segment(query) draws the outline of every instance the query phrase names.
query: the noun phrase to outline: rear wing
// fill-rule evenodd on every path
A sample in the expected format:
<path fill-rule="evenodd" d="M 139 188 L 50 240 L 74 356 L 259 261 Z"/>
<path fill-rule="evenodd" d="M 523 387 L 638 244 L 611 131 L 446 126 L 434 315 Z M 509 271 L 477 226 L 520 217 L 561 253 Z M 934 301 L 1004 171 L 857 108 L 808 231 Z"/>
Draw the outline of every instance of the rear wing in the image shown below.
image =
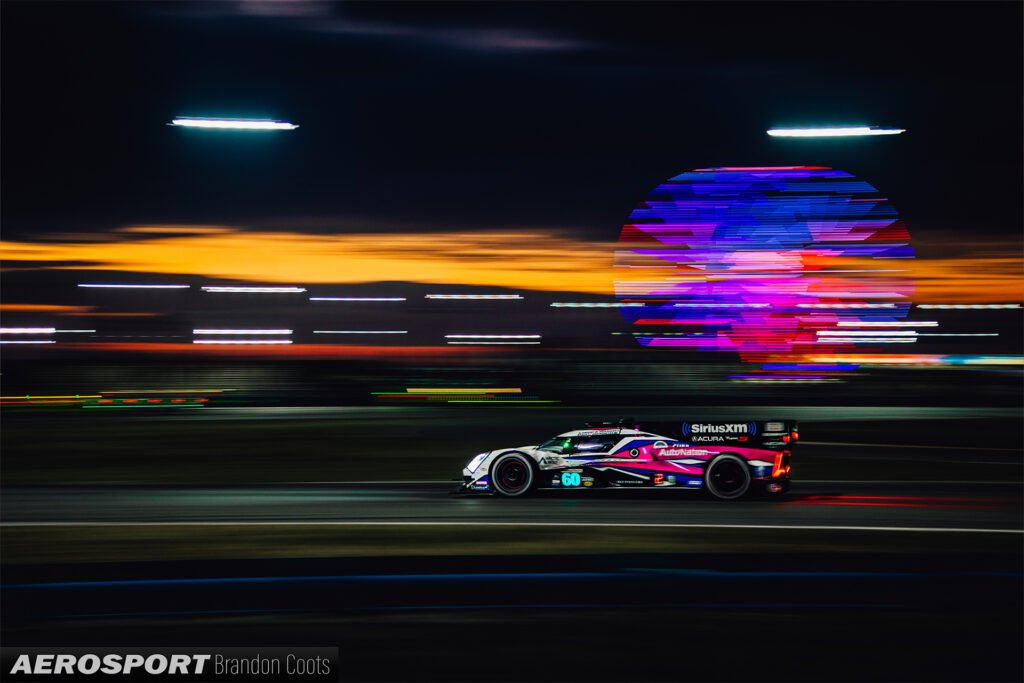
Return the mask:
<path fill-rule="evenodd" d="M 799 439 L 798 422 L 794 420 L 767 420 L 763 421 L 697 421 L 667 422 L 644 422 L 639 427 L 643 430 L 693 444 L 735 445 L 741 447 L 770 449 L 771 450 L 792 449 Z"/>

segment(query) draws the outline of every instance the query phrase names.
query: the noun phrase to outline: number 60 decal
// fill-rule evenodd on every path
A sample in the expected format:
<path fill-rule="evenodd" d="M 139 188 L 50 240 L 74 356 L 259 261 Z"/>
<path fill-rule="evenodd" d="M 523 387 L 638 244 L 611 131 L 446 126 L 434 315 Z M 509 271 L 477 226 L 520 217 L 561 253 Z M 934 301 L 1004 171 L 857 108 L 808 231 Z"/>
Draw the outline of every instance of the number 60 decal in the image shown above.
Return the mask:
<path fill-rule="evenodd" d="M 571 487 L 580 486 L 581 482 L 581 475 L 577 472 L 563 472 L 561 475 L 561 482 L 563 486 Z"/>

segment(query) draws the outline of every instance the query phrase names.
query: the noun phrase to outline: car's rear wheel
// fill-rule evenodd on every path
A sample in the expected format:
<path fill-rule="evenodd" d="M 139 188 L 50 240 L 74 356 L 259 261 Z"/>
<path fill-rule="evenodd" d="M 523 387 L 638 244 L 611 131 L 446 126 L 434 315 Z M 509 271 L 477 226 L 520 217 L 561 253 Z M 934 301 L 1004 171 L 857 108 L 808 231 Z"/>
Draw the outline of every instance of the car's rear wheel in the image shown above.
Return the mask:
<path fill-rule="evenodd" d="M 506 453 L 495 459 L 490 468 L 490 481 L 493 491 L 500 496 L 509 497 L 525 496 L 533 490 L 537 478 L 534 464 L 531 458 L 520 453 Z"/>
<path fill-rule="evenodd" d="M 738 456 L 730 454 L 722 454 L 715 458 L 708 466 L 705 473 L 705 485 L 709 493 L 717 498 L 725 500 L 732 500 L 740 498 L 749 491 L 751 484 L 751 475 L 749 467 L 743 459 Z"/>

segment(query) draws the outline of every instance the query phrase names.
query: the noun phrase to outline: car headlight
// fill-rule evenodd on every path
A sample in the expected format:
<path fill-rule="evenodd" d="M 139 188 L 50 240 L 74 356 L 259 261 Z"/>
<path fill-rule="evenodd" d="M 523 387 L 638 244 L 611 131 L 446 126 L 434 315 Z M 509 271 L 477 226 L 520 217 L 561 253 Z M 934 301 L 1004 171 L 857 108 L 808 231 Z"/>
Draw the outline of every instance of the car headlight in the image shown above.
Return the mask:
<path fill-rule="evenodd" d="M 467 466 L 468 472 L 473 473 L 481 465 L 488 454 L 488 451 L 477 455 L 471 460 Z"/>

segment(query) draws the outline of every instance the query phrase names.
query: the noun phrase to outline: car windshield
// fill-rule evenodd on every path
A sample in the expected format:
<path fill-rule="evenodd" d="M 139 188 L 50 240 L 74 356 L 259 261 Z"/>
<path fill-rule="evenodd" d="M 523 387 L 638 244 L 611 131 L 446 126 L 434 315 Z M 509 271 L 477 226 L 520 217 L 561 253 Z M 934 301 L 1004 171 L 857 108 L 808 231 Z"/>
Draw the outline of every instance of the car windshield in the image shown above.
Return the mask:
<path fill-rule="evenodd" d="M 564 436 L 555 437 L 541 444 L 538 449 L 564 455 L 576 453 L 606 453 L 621 440 L 621 436 L 617 434 L 604 436 L 574 436 L 570 437 Z"/>

